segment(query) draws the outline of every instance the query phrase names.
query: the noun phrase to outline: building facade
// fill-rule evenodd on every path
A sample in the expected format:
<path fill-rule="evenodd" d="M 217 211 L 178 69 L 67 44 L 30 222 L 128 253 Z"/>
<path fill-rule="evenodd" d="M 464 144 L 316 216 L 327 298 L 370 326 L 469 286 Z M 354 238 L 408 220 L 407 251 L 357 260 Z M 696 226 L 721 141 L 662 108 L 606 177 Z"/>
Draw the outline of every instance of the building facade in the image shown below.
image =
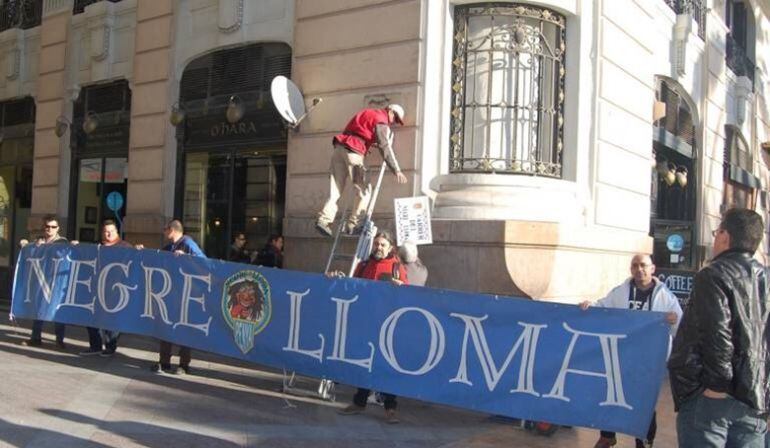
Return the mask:
<path fill-rule="evenodd" d="M 760 0 L 533 0 L 518 2 L 447 0 L 46 0 L 3 2 L 0 27 L 2 133 L 0 169 L 6 196 L 0 239 L 0 267 L 10 279 L 19 238 L 35 231 L 40 216 L 56 213 L 70 237 L 86 241 L 98 236 L 98 223 L 109 216 L 118 219 L 129 240 L 159 247 L 164 222 L 178 216 L 210 256 L 223 258 L 235 233 L 245 232 L 253 249 L 272 233 L 284 233 L 288 268 L 320 272 L 332 244 L 316 234 L 313 224 L 327 193 L 331 139 L 357 110 L 396 102 L 407 109 L 405 125 L 396 129 L 395 150 L 409 183 L 400 186 L 387 176 L 374 214 L 379 227 L 392 226 L 393 198 L 426 194 L 432 202 L 434 244 L 420 248 L 430 272 L 429 286 L 568 302 L 599 296 L 626 275 L 632 253 L 651 253 L 664 275 L 682 279 L 708 261 L 712 233 L 726 207 L 751 207 L 768 219 L 770 144 L 770 5 Z M 297 129 L 287 129 L 272 105 L 268 86 L 275 75 L 289 76 L 300 88 L 309 106 L 314 98 L 324 99 Z M 376 153 L 369 161 L 373 171 L 381 164 Z"/>

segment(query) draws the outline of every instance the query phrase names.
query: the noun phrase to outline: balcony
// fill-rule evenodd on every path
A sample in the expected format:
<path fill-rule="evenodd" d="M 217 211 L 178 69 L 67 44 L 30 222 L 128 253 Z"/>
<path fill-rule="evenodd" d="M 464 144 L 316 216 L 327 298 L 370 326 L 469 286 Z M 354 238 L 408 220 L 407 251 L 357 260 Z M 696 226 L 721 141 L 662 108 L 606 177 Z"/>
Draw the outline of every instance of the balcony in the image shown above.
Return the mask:
<path fill-rule="evenodd" d="M 42 16 L 42 6 L 43 0 L 10 0 L 0 5 L 0 32 L 14 28 L 27 29 L 35 27 L 41 24 Z"/>
<path fill-rule="evenodd" d="M 733 72 L 737 76 L 745 76 L 750 79 L 753 87 L 755 72 L 755 64 L 748 56 L 747 52 L 744 46 L 734 39 L 732 35 L 729 32 L 726 37 L 726 64 Z"/>
<path fill-rule="evenodd" d="M 693 19 L 698 25 L 698 36 L 705 41 L 706 20 L 707 10 L 704 0 L 662 0 L 677 14 L 690 14 Z"/>
<path fill-rule="evenodd" d="M 86 7 L 90 5 L 104 0 L 74 0 L 73 15 L 83 13 Z M 121 1 L 122 0 L 105 0 L 114 3 Z"/>

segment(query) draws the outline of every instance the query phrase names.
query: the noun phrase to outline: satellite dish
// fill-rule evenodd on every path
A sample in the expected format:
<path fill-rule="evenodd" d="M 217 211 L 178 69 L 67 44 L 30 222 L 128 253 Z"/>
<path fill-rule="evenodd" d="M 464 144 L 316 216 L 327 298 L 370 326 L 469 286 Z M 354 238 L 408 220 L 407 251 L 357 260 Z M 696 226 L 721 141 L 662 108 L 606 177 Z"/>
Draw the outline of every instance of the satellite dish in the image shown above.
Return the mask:
<path fill-rule="evenodd" d="M 322 101 L 320 98 L 314 98 L 313 103 L 310 109 L 306 110 L 303 97 L 297 86 L 291 81 L 284 76 L 276 76 L 271 83 L 271 94 L 274 105 L 280 114 L 290 127 L 296 128 L 300 123 L 310 112 L 314 107 Z"/>

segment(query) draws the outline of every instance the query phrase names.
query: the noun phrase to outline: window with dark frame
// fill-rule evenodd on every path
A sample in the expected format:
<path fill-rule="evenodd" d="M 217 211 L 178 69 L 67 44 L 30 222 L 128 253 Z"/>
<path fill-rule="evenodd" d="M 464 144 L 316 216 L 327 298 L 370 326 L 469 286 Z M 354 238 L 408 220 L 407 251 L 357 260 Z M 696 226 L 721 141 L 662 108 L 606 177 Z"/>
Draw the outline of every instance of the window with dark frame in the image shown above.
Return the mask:
<path fill-rule="evenodd" d="M 550 9 L 514 3 L 485 3 L 455 7 L 451 94 L 452 98 L 450 148 L 450 172 L 510 173 L 562 178 L 562 163 L 565 87 L 566 21 L 564 16 Z"/>
<path fill-rule="evenodd" d="M 761 188 L 761 182 L 753 173 L 753 156 L 750 147 L 744 138 L 739 128 L 733 125 L 725 125 L 724 169 L 724 185 L 722 210 L 725 211 L 731 208 L 742 208 L 755 210 L 757 201 L 758 193 Z"/>

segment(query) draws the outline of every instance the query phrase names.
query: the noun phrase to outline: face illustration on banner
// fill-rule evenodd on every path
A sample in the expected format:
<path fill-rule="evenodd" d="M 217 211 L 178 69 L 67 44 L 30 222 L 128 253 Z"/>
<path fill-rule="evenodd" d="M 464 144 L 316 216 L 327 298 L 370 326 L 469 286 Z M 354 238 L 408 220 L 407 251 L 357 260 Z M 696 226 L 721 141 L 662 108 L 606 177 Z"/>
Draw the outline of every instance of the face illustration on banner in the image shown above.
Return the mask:
<path fill-rule="evenodd" d="M 271 316 L 270 284 L 262 275 L 255 271 L 240 271 L 227 279 L 224 284 L 222 300 L 222 312 L 226 322 L 233 332 L 234 340 L 239 349 L 245 354 L 254 348 L 254 339 L 267 325 Z"/>

